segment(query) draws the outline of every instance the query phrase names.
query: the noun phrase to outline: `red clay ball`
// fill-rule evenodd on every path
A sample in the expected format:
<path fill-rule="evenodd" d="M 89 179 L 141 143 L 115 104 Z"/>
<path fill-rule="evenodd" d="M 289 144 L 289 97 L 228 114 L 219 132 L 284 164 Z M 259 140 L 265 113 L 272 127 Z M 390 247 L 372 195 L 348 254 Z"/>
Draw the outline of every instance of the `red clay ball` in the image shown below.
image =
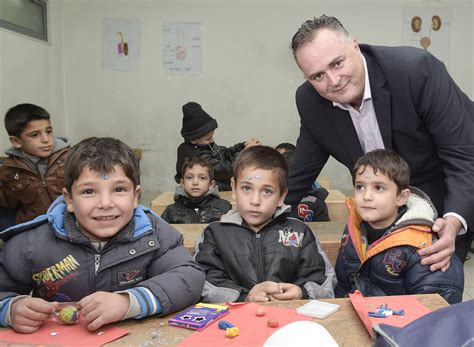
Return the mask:
<path fill-rule="evenodd" d="M 258 316 L 265 316 L 266 312 L 265 308 L 263 307 L 258 307 L 256 310 L 255 315 Z"/>
<path fill-rule="evenodd" d="M 269 319 L 268 319 L 267 323 L 268 327 L 270 327 L 275 328 L 279 326 L 279 324 L 278 320 L 271 318 Z"/>

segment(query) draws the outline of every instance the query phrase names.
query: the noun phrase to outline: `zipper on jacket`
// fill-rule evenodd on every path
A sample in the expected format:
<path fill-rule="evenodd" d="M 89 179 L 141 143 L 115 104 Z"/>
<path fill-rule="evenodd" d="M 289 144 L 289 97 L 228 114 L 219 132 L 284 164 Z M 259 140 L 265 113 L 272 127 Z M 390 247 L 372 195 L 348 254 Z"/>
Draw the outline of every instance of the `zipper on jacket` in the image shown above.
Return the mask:
<path fill-rule="evenodd" d="M 256 257 L 255 262 L 257 270 L 257 277 L 258 283 L 260 283 L 264 281 L 264 276 L 262 268 L 263 260 L 259 258 L 261 258 L 260 246 L 260 242 L 259 241 L 262 235 L 259 233 L 255 234 L 254 235 L 254 239 L 255 259 Z"/>
<path fill-rule="evenodd" d="M 36 173 L 41 179 L 41 184 L 45 191 L 50 201 L 53 202 L 54 200 L 51 195 L 47 188 L 47 184 L 45 178 L 48 167 L 47 168 L 44 176 L 41 175 L 39 168 L 39 162 L 38 162 L 36 163 L 35 164 Z"/>
<path fill-rule="evenodd" d="M 99 254 L 95 254 L 95 274 L 96 276 L 100 265 L 101 257 L 101 255 Z"/>
<path fill-rule="evenodd" d="M 209 147 L 214 154 L 220 156 L 218 157 L 222 160 L 223 158 L 220 152 L 213 148 L 214 147 L 210 144 L 208 144 Z"/>

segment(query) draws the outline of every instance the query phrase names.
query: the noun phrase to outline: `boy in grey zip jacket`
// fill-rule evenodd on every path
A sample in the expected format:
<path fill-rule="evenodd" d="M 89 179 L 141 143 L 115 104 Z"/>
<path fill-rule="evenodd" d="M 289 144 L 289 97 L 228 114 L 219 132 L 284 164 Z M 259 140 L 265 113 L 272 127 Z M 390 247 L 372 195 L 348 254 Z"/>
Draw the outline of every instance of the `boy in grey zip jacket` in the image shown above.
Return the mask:
<path fill-rule="evenodd" d="M 146 208 L 138 205 L 140 189 L 137 161 L 132 150 L 120 141 L 109 138 L 88 138 L 72 148 L 65 166 L 65 188 L 62 196 L 56 200 L 45 215 L 34 220 L 5 230 L 0 236 L 7 241 L 0 255 L 0 326 L 10 326 L 18 332 L 29 333 L 36 331 L 42 323 L 58 306 L 57 301 L 76 301 L 89 329 L 95 330 L 106 324 L 130 318 L 138 319 L 151 315 L 164 315 L 181 309 L 198 301 L 203 287 L 204 275 L 183 245 L 183 236 Z"/>

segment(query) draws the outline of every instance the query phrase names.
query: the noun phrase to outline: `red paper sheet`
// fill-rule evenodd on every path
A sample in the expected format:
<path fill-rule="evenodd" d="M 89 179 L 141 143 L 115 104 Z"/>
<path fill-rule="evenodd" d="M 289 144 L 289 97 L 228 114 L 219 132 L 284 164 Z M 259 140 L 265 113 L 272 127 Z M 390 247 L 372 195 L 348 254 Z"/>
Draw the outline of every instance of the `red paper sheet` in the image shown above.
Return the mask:
<path fill-rule="evenodd" d="M 356 311 L 371 336 L 373 334 L 372 329 L 373 325 L 382 323 L 392 325 L 398 327 L 402 327 L 423 316 L 431 311 L 418 301 L 416 297 L 410 295 L 394 296 L 372 297 L 364 297 L 359 291 L 349 295 L 351 301 Z M 387 304 L 391 309 L 396 310 L 404 309 L 405 313 L 403 316 L 394 315 L 384 318 L 369 317 L 368 312 L 376 311 L 379 306 Z"/>
<path fill-rule="evenodd" d="M 9 328 L 0 332 L 0 345 L 16 343 L 17 344 L 52 345 L 71 346 L 78 345 L 99 346 L 112 341 L 128 333 L 128 331 L 111 325 L 104 326 L 94 332 L 87 330 L 85 320 L 82 318 L 76 325 L 61 325 L 53 320 L 46 320 L 37 332 L 29 334 L 24 334 L 18 333 Z M 50 336 L 53 332 L 58 334 L 55 336 Z"/>
<path fill-rule="evenodd" d="M 231 305 L 229 314 L 220 319 L 225 320 L 231 323 L 240 329 L 240 335 L 233 338 L 226 338 L 224 330 L 218 329 L 218 320 L 200 332 L 195 332 L 183 341 L 179 346 L 201 346 L 205 347 L 214 346 L 262 346 L 269 336 L 275 332 L 278 328 L 271 328 L 266 325 L 269 318 L 276 318 L 279 322 L 279 328 L 290 323 L 297 321 L 308 321 L 313 318 L 297 314 L 295 309 L 265 306 L 266 312 L 265 316 L 259 317 L 255 315 L 255 311 L 260 305 L 253 303 L 248 303 L 241 305 Z"/>

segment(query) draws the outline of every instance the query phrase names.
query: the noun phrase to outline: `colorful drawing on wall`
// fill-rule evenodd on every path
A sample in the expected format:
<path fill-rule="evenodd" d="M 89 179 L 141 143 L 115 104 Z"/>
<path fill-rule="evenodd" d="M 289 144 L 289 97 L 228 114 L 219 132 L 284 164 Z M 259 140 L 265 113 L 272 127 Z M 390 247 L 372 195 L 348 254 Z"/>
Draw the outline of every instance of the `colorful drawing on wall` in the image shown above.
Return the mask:
<path fill-rule="evenodd" d="M 124 20 L 120 19 L 104 18 L 103 25 L 102 63 L 103 69 L 130 71 L 136 70 L 139 60 L 139 22 L 135 20 Z"/>
<path fill-rule="evenodd" d="M 120 37 L 120 41 L 117 45 L 118 54 L 120 55 L 125 54 L 123 55 L 128 56 L 128 44 L 124 39 L 124 35 L 121 31 L 116 34 Z"/>
<path fill-rule="evenodd" d="M 171 74 L 198 75 L 201 73 L 201 44 L 200 23 L 165 23 L 163 26 L 163 62 L 164 70 Z"/>
<path fill-rule="evenodd" d="M 429 51 L 439 59 L 447 66 L 449 62 L 450 46 L 451 10 L 448 8 L 432 8 L 410 7 L 403 8 L 402 39 L 402 44 L 404 45 L 422 48 Z"/>

